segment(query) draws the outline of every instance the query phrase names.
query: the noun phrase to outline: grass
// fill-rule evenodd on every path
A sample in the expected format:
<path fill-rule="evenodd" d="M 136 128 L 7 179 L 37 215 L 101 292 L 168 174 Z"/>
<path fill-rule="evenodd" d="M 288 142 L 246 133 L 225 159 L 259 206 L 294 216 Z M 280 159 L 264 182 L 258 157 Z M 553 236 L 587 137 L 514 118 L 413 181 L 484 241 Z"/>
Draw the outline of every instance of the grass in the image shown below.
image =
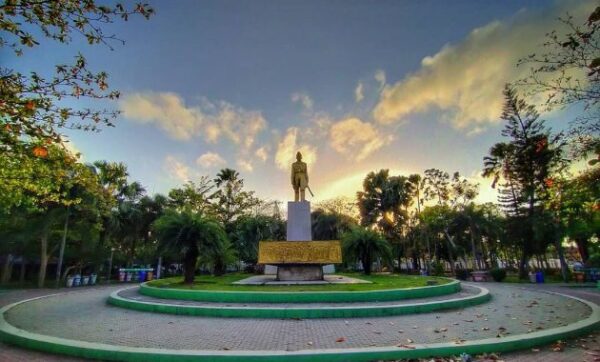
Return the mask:
<path fill-rule="evenodd" d="M 149 282 L 150 286 L 162 288 L 172 288 L 197 290 L 244 291 L 270 291 L 274 292 L 287 291 L 360 291 L 409 288 L 426 286 L 428 281 L 433 280 L 440 284 L 445 284 L 451 281 L 440 277 L 430 277 L 390 274 L 382 275 L 376 274 L 368 276 L 356 273 L 339 273 L 337 274 L 369 281 L 373 283 L 367 284 L 337 284 L 315 285 L 272 285 L 268 286 L 260 285 L 255 286 L 251 285 L 234 285 L 230 283 L 252 276 L 252 274 L 238 273 L 231 273 L 219 277 L 211 276 L 196 276 L 194 284 L 190 285 L 183 284 L 183 277 L 177 277 L 162 279 Z"/>

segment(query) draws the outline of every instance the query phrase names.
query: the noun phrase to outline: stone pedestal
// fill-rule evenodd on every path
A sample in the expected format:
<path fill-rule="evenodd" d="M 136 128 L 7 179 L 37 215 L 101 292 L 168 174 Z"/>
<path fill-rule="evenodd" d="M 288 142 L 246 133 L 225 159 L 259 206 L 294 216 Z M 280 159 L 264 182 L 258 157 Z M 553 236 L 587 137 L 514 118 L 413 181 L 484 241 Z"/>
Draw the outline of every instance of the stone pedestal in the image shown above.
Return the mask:
<path fill-rule="evenodd" d="M 311 241 L 312 239 L 311 223 L 310 206 L 310 202 L 305 201 L 303 202 L 288 202 L 287 234 L 286 241 Z"/>
<path fill-rule="evenodd" d="M 304 201 L 298 202 L 288 202 L 287 237 L 287 241 L 296 241 L 300 242 L 312 240 L 312 227 L 310 211 L 310 202 Z M 308 281 L 323 280 L 323 270 L 321 264 L 279 264 L 277 270 L 277 281 Z"/>
<path fill-rule="evenodd" d="M 280 264 L 277 269 L 277 281 L 310 281 L 323 280 L 323 267 L 319 264 Z"/>

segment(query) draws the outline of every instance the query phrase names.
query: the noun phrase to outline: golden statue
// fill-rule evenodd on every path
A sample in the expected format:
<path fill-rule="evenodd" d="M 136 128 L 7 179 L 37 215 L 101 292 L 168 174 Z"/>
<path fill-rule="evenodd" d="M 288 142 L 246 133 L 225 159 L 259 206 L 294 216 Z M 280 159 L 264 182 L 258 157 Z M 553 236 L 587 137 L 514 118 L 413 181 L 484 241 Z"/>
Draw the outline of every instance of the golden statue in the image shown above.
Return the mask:
<path fill-rule="evenodd" d="M 305 201 L 305 190 L 308 186 L 308 179 L 309 181 L 306 162 L 302 162 L 302 156 L 300 152 L 297 152 L 296 157 L 297 161 L 292 164 L 291 177 L 291 181 L 295 194 L 295 202 L 301 201 Z"/>

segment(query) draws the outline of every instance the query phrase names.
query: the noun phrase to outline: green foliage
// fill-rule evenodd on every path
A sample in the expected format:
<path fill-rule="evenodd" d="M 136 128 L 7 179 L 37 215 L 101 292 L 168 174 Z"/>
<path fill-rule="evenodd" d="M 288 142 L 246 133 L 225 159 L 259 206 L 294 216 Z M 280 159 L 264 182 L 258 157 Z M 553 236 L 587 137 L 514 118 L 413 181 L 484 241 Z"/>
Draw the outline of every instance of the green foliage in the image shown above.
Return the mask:
<path fill-rule="evenodd" d="M 188 209 L 203 214 L 210 215 L 214 213 L 214 207 L 211 203 L 213 197 L 213 193 L 214 186 L 208 176 L 202 176 L 198 182 L 189 181 L 180 188 L 175 188 L 169 191 L 169 206 L 179 210 Z"/>
<path fill-rule="evenodd" d="M 507 86 L 504 91 L 505 97 L 505 103 L 503 113 L 501 118 L 506 121 L 502 134 L 508 141 L 495 144 L 490 150 L 489 156 L 484 157 L 484 169 L 483 176 L 493 178 L 493 187 L 502 180 L 499 200 L 507 214 L 511 217 L 520 221 L 507 224 L 516 228 L 510 231 L 514 235 L 519 236 L 518 241 L 522 253 L 519 270 L 521 277 L 526 277 L 527 259 L 537 250 L 542 248 L 541 244 L 545 239 L 536 238 L 536 220 L 542 220 L 535 215 L 539 213 L 543 214 L 544 202 L 549 199 L 548 187 L 552 184 L 554 175 L 564 168 L 565 164 L 562 154 L 564 144 L 560 135 L 552 136 L 549 130 L 544 124 L 535 108 L 519 98 L 514 90 Z"/>
<path fill-rule="evenodd" d="M 285 233 L 285 221 L 277 217 L 262 215 L 251 216 L 250 214 L 239 218 L 234 223 L 233 232 L 231 236 L 232 241 L 238 254 L 239 259 L 244 262 L 250 264 L 256 264 L 258 256 L 258 242 L 264 240 L 284 240 L 286 236 Z"/>
<path fill-rule="evenodd" d="M 182 254 L 184 258 L 185 283 L 192 283 L 198 259 L 201 254 L 207 257 L 212 257 L 215 263 L 226 260 L 229 249 L 229 245 L 226 234 L 222 226 L 215 221 L 188 210 L 178 212 L 173 210 L 169 210 L 154 222 L 154 230 L 160 243 L 160 248 L 173 250 Z M 217 273 L 221 272 L 218 268 L 214 268 Z"/>
<path fill-rule="evenodd" d="M 214 180 L 217 190 L 213 196 L 215 198 L 214 205 L 216 209 L 216 214 L 229 233 L 231 231 L 232 223 L 236 218 L 248 213 L 251 209 L 260 205 L 260 200 L 254 196 L 254 191 L 243 191 L 243 181 L 238 172 L 232 169 L 227 168 L 221 170 Z"/>
<path fill-rule="evenodd" d="M 65 140 L 60 129 L 67 128 L 94 131 L 101 125 L 112 126 L 112 121 L 118 113 L 111 110 L 75 109 L 61 105 L 64 100 L 85 98 L 98 99 L 116 99 L 119 95 L 118 91 L 108 91 L 108 75 L 104 72 L 94 72 L 89 69 L 83 54 L 77 53 L 73 64 L 56 64 L 53 74 L 42 74 L 33 70 L 28 74 L 23 74 L 6 67 L 0 67 L 0 154 L 9 154 L 14 157 L 38 157 L 41 151 L 31 150 L 33 144 L 42 150 L 49 144 L 62 144 Z M 0 48 L 7 48 L 22 57 L 25 49 L 36 47 L 44 40 L 67 44 L 71 43 L 74 35 L 80 35 L 86 38 L 89 44 L 103 44 L 109 46 L 114 41 L 121 41 L 113 35 L 108 35 L 103 32 L 103 24 L 110 23 L 119 18 L 126 21 L 130 15 L 137 14 L 147 18 L 153 14 L 153 10 L 145 4 L 138 4 L 130 9 L 119 3 L 115 3 L 103 5 L 93 0 L 83 2 L 74 0 L 60 1 L 9 0 L 0 5 Z"/>
<path fill-rule="evenodd" d="M 364 273 L 368 275 L 371 273 L 372 263 L 378 258 L 382 258 L 384 262 L 390 262 L 391 258 L 391 248 L 387 241 L 378 232 L 359 226 L 353 228 L 342 236 L 342 240 L 343 256 L 346 262 L 351 262 L 360 261 L 363 267 Z"/>
<path fill-rule="evenodd" d="M 444 276 L 445 274 L 444 266 L 443 266 L 442 262 L 438 261 L 436 261 L 432 263 L 432 267 L 431 274 L 437 276 Z"/>
<path fill-rule="evenodd" d="M 600 253 L 595 253 L 591 255 L 590 256 L 585 265 L 586 267 L 593 268 L 600 268 Z"/>
<path fill-rule="evenodd" d="M 412 185 L 405 176 L 389 176 L 389 170 L 380 170 L 378 173 L 370 172 L 365 178 L 363 182 L 363 191 L 358 192 L 357 196 L 361 222 L 362 226 L 379 226 L 388 236 L 394 234 L 393 230 L 403 225 L 408 217 L 405 208 L 411 205 Z"/>
<path fill-rule="evenodd" d="M 356 221 L 350 217 L 350 216 L 335 212 L 328 212 L 321 209 L 318 209 L 311 213 L 313 240 L 339 240 L 343 234 L 351 229 L 352 227 L 357 225 Z"/>
<path fill-rule="evenodd" d="M 494 281 L 498 282 L 502 282 L 506 277 L 507 274 L 505 269 L 497 268 L 495 268 L 490 270 L 490 274 L 494 280 Z"/>

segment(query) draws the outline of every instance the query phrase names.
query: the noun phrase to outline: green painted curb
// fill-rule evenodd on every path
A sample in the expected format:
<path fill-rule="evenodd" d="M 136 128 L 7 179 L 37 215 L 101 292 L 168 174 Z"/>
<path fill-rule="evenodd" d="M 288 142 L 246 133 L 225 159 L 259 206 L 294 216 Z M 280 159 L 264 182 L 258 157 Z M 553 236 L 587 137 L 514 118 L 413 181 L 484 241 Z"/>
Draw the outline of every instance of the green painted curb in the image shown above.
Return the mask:
<path fill-rule="evenodd" d="M 215 291 L 189 290 L 170 288 L 160 288 L 149 286 L 147 282 L 140 285 L 140 293 L 147 296 L 164 299 L 188 300 L 210 302 L 239 303 L 303 303 L 326 302 L 340 303 L 357 302 L 391 301 L 396 300 L 431 297 L 452 294 L 461 290 L 461 285 L 458 280 L 454 280 L 447 284 L 421 287 L 398 289 L 363 291 L 359 291 L 301 292 L 264 292 L 242 291 Z"/>
<path fill-rule="evenodd" d="M 0 341 L 31 349 L 80 357 L 106 360 L 163 362 L 168 361 L 250 361 L 292 362 L 309 361 L 360 361 L 420 358 L 457 355 L 463 353 L 476 354 L 498 352 L 506 352 L 530 348 L 563 339 L 575 337 L 587 333 L 600 325 L 600 308 L 595 304 L 578 298 L 556 293 L 550 293 L 577 300 L 587 305 L 592 309 L 592 313 L 588 318 L 563 327 L 549 329 L 531 333 L 499 338 L 491 338 L 465 342 L 461 344 L 447 343 L 440 343 L 420 345 L 415 344 L 413 349 L 398 347 L 374 347 L 360 348 L 303 350 L 290 352 L 284 351 L 219 351 L 197 350 L 175 350 L 119 346 L 72 340 L 32 333 L 17 328 L 9 324 L 3 316 L 6 312 L 17 305 L 48 296 L 30 299 L 12 304 L 0 309 Z"/>
<path fill-rule="evenodd" d="M 304 319 L 327 318 L 343 318 L 376 317 L 422 313 L 426 313 L 439 310 L 462 308 L 480 304 L 492 299 L 489 292 L 486 288 L 476 287 L 481 291 L 476 295 L 460 298 L 400 305 L 375 306 L 303 307 L 249 307 L 227 306 L 201 306 L 169 304 L 134 300 L 122 297 L 117 294 L 124 289 L 111 293 L 107 302 L 112 305 L 124 308 L 147 312 L 209 317 L 234 318 L 299 318 Z"/>

